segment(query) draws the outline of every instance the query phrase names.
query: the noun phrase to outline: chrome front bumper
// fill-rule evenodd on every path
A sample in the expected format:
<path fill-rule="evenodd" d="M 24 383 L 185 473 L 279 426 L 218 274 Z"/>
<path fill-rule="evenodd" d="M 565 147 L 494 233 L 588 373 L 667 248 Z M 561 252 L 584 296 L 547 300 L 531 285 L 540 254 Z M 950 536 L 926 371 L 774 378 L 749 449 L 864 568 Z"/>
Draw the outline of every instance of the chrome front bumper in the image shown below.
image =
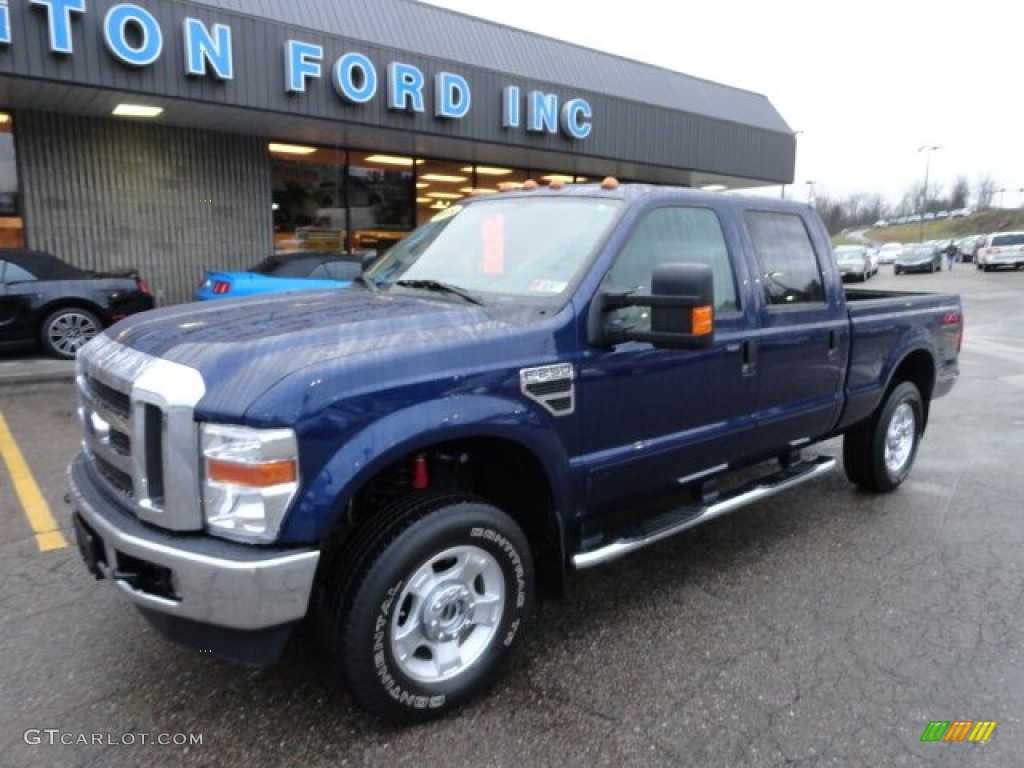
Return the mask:
<path fill-rule="evenodd" d="M 320 552 L 308 549 L 272 550 L 227 542 L 203 535 L 166 532 L 142 523 L 126 509 L 111 500 L 92 478 L 82 454 L 71 463 L 68 473 L 72 505 L 86 526 L 75 525 L 80 550 L 94 574 L 115 583 L 123 596 L 141 608 L 205 624 L 241 630 L 260 630 L 296 621 L 306 615 Z"/>

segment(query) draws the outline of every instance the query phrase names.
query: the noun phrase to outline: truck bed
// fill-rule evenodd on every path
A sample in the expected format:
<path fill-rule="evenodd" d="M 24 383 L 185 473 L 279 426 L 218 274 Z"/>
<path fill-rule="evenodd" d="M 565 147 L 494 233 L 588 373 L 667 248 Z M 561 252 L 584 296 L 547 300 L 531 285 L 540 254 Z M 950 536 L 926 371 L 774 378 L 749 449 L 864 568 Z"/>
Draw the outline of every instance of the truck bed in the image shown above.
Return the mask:
<path fill-rule="evenodd" d="M 960 299 L 956 294 L 908 291 L 890 291 L 867 289 L 845 289 L 847 308 L 851 323 L 851 348 L 846 390 L 848 399 L 841 423 L 841 429 L 867 417 L 881 401 L 888 383 L 882 376 L 893 369 L 893 361 L 902 359 L 911 347 L 923 345 L 932 350 L 936 366 L 933 391 L 925 394 L 930 399 L 945 393 L 958 373 L 957 362 L 963 326 L 963 319 Z"/>

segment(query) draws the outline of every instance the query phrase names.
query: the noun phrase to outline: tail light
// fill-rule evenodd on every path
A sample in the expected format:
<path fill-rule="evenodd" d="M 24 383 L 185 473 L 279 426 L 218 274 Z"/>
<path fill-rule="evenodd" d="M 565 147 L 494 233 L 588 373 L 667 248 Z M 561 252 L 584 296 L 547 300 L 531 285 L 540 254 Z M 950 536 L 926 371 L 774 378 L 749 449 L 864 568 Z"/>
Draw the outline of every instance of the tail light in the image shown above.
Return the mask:
<path fill-rule="evenodd" d="M 136 282 L 137 288 L 141 293 L 149 295 L 151 292 L 147 282 L 140 278 L 136 276 Z"/>
<path fill-rule="evenodd" d="M 956 333 L 956 348 L 958 354 L 962 348 L 963 330 L 963 316 L 961 312 L 950 311 L 945 313 L 939 322 L 941 326 L 949 327 L 952 326 Z"/>
<path fill-rule="evenodd" d="M 222 295 L 227 294 L 230 290 L 230 282 L 218 280 L 214 282 L 213 289 L 213 294 L 218 295 Z"/>

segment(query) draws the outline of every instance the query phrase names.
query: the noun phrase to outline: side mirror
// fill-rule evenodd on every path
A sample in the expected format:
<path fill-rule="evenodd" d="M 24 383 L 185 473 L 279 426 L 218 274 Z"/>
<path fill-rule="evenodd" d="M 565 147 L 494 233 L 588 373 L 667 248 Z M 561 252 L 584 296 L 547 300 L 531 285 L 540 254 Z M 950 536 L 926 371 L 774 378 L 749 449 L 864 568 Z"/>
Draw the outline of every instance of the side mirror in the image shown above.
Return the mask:
<path fill-rule="evenodd" d="M 663 263 L 654 268 L 651 283 L 652 291 L 650 295 L 627 293 L 611 293 L 598 295 L 596 302 L 600 316 L 591 326 L 601 328 L 597 338 L 590 341 L 599 345 L 620 343 L 626 341 L 646 341 L 660 347 L 687 349 L 700 349 L 712 346 L 714 335 L 714 296 L 712 271 L 708 265 L 692 263 Z M 650 330 L 627 325 L 615 325 L 607 322 L 606 313 L 616 309 L 635 306 L 650 307 Z"/>

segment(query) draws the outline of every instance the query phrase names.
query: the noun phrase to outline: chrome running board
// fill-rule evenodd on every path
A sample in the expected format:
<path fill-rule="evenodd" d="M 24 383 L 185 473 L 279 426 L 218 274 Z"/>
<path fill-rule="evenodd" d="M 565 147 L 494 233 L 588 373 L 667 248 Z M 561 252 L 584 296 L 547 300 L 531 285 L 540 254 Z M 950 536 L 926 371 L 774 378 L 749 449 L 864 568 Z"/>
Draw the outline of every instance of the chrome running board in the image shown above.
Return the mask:
<path fill-rule="evenodd" d="M 822 456 L 796 464 L 755 480 L 709 504 L 702 506 L 683 506 L 633 527 L 628 533 L 605 545 L 573 555 L 572 562 L 576 569 L 583 569 L 612 561 L 632 552 L 735 510 L 794 487 L 834 469 L 837 463 L 835 458 Z"/>

